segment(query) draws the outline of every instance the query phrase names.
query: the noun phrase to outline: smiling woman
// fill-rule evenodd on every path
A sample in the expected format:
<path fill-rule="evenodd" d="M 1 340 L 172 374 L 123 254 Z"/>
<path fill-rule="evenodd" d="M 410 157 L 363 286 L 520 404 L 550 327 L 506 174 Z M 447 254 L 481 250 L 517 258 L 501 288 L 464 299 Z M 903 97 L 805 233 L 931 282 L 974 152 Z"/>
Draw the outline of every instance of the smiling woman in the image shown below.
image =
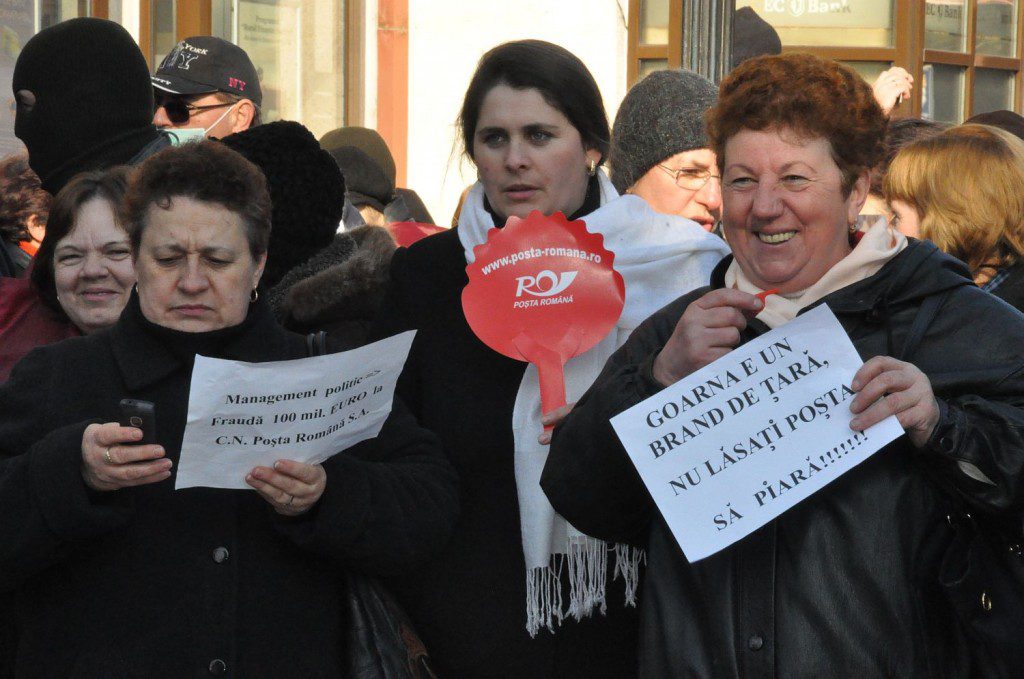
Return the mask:
<path fill-rule="evenodd" d="M 907 239 L 879 219 L 862 236 L 851 231 L 868 190 L 869 170 L 880 157 L 885 121 L 868 85 L 849 68 L 804 53 L 746 60 L 722 81 L 717 105 L 708 113 L 709 136 L 723 174 L 723 227 L 734 253 L 711 274 L 711 286 L 680 297 L 649 318 L 605 366 L 603 373 L 556 432 L 541 482 L 556 509 L 574 525 L 595 535 L 645 544 L 649 563 L 641 608 L 641 675 L 655 677 L 782 676 L 843 676 L 966 677 L 988 672 L 992 658 L 972 658 L 951 604 L 967 593 L 955 590 L 966 574 L 948 572 L 942 549 L 953 539 L 947 519 L 950 503 L 968 502 L 979 526 L 1017 520 L 1022 500 L 1024 400 L 1024 317 L 974 286 L 962 265 L 929 243 Z M 852 436 L 893 415 L 907 433 L 843 476 L 732 547 L 692 564 L 686 561 L 609 424 L 609 419 L 821 303 L 831 308 L 865 362 L 850 381 L 849 424 Z M 939 579 L 942 570 L 954 594 L 944 598 Z M 802 458 L 813 450 L 792 450 Z"/>
<path fill-rule="evenodd" d="M 135 277 L 128 240 L 121 212 L 121 202 L 126 188 L 127 168 L 122 167 L 106 172 L 94 172 L 80 175 L 62 189 L 53 202 L 46 236 L 37 254 L 31 276 L 43 299 L 74 323 L 84 335 L 114 325 L 128 299 Z"/>

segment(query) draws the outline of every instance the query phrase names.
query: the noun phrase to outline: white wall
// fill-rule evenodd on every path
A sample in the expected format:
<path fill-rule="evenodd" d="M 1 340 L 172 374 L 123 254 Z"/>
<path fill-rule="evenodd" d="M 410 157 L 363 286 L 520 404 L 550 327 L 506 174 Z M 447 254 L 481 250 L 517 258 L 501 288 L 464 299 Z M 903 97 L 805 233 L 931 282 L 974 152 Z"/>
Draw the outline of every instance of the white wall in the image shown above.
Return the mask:
<path fill-rule="evenodd" d="M 464 94 L 480 55 L 504 41 L 528 38 L 544 39 L 559 44 L 578 56 L 590 69 L 601 91 L 610 122 L 626 90 L 627 40 L 626 20 L 628 0 L 480 0 L 409 0 L 409 109 L 407 186 L 417 191 L 438 223 L 447 227 L 463 188 L 477 179 L 475 169 L 469 161 L 461 162 L 461 149 L 452 150 L 457 134 L 455 123 Z"/>

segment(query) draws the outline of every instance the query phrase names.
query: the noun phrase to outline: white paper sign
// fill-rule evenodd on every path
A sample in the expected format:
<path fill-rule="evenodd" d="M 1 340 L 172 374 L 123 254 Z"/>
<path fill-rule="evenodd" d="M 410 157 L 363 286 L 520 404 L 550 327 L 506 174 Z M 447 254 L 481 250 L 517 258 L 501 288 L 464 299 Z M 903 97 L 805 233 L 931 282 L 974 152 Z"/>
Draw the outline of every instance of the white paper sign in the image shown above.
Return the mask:
<path fill-rule="evenodd" d="M 175 485 L 176 490 L 195 486 L 246 489 L 245 476 L 257 465 L 271 466 L 277 459 L 290 459 L 314 465 L 364 440 L 377 436 L 390 412 L 396 384 L 411 347 L 416 331 L 410 331 L 350 351 L 287 361 L 250 363 L 197 356 L 193 370 L 187 419 Z"/>
<path fill-rule="evenodd" d="M 823 304 L 743 346 L 610 420 L 685 555 L 692 562 L 714 554 L 756 530 L 845 473 L 904 432 L 896 418 L 891 416 L 860 434 L 851 430 L 849 406 L 855 395 L 848 387 L 863 361 L 831 310 Z"/>

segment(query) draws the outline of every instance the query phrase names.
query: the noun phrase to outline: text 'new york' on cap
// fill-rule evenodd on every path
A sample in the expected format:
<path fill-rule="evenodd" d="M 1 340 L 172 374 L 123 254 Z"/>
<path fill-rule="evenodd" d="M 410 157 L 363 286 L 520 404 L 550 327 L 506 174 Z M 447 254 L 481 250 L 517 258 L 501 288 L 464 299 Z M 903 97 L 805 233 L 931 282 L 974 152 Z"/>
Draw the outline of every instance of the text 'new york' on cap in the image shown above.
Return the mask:
<path fill-rule="evenodd" d="M 262 102 L 262 93 L 256 69 L 244 50 L 230 42 L 211 36 L 196 36 L 180 41 L 162 61 L 151 79 L 153 86 L 159 90 L 173 94 L 194 95 L 220 91 L 249 99 L 259 106 Z"/>

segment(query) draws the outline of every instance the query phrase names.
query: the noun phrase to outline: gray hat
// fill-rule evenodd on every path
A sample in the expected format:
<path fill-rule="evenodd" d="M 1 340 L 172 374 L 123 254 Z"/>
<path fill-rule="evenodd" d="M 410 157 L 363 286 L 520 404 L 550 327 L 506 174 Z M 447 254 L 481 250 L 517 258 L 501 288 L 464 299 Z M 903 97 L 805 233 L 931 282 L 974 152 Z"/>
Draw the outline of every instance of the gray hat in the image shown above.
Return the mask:
<path fill-rule="evenodd" d="M 704 77 L 684 69 L 653 72 L 631 88 L 620 105 L 614 123 L 609 161 L 612 182 L 620 193 L 630 187 L 655 165 L 676 154 L 689 150 L 708 147 L 709 143 L 705 130 L 704 113 L 717 102 L 717 87 Z"/>

